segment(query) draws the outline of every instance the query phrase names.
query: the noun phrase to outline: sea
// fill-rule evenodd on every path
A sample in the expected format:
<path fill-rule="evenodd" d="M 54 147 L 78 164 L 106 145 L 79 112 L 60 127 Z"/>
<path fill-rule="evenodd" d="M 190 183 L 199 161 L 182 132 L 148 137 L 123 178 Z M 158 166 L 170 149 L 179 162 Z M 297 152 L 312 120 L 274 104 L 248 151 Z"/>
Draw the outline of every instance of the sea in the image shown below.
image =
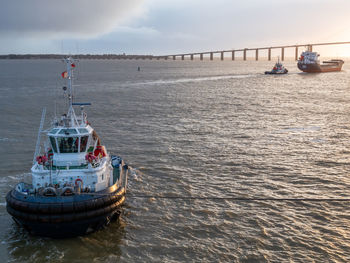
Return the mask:
<path fill-rule="evenodd" d="M 102 230 L 86 236 L 66 239 L 54 239 L 31 236 L 14 222 L 6 210 L 6 194 L 20 181 L 31 182 L 30 172 L 42 110 L 46 106 L 47 114 L 44 128 L 48 127 L 53 116 L 64 113 L 66 105 L 61 74 L 66 68 L 61 60 L 0 60 L 0 262 L 238 262 L 350 262 L 350 61 L 346 61 L 341 72 L 315 74 L 301 73 L 292 59 L 283 62 L 289 73 L 285 75 L 265 75 L 264 71 L 273 69 L 274 61 L 188 60 L 76 60 L 74 99 L 78 102 L 92 102 L 86 108 L 88 119 L 101 138 L 108 151 L 123 157 L 130 167 L 126 200 L 120 219 Z"/>

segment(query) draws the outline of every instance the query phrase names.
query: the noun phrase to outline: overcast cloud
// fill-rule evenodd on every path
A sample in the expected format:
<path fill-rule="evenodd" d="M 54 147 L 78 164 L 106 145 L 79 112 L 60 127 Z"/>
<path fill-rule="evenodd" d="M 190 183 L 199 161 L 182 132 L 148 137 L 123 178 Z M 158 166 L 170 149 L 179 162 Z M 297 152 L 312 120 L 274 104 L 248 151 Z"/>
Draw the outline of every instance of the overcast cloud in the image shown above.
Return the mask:
<path fill-rule="evenodd" d="M 350 21 L 347 16 L 350 9 L 350 1 L 346 0 L 264 0 L 246 0 L 242 1 L 222 0 L 72 0 L 13 0 L 9 1 L 0 0 L 0 53 L 57 53 L 61 52 L 100 53 L 165 54 L 199 51 L 249 47 L 330 41 L 349 41 L 350 31 Z"/>
<path fill-rule="evenodd" d="M 112 31 L 122 21 L 138 13 L 143 0 L 42 0 L 9 0 L 11 1 L 2 0 L 0 11 L 0 34 L 4 37 L 11 34 L 11 37 L 23 37 L 23 34 L 30 37 L 63 38 L 69 37 L 78 38 L 91 38 L 105 34 Z"/>

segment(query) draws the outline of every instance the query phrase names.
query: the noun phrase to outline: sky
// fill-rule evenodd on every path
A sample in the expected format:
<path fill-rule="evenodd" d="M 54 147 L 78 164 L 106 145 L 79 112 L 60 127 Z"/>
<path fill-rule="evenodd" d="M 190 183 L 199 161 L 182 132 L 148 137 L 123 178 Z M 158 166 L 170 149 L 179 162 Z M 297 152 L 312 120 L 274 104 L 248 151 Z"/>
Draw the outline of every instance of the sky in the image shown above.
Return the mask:
<path fill-rule="evenodd" d="M 145 54 L 160 55 L 206 51 L 261 47 L 269 46 L 325 42 L 350 41 L 350 0 L 197 0 L 42 0 L 0 0 L 0 54 L 54 53 L 63 54 Z M 318 48 L 326 55 L 350 56 L 350 45 Z M 291 57 L 294 51 L 289 50 Z"/>

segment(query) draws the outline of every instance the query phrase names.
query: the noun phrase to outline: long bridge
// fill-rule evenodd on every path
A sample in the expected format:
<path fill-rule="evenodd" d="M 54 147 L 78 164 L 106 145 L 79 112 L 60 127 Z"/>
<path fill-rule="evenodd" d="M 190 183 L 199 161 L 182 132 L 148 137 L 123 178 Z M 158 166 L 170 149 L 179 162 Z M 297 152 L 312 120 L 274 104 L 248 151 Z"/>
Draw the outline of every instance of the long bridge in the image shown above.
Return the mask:
<path fill-rule="evenodd" d="M 332 42 L 324 43 L 302 44 L 278 46 L 265 47 L 251 48 L 236 49 L 226 50 L 213 51 L 201 52 L 189 53 L 179 54 L 165 55 L 157 56 L 153 56 L 150 58 L 161 59 L 166 59 L 164 60 L 171 59 L 176 60 L 177 58 L 181 58 L 181 60 L 185 60 L 185 57 L 189 57 L 193 61 L 195 56 L 199 56 L 199 60 L 203 60 L 205 55 L 209 55 L 209 60 L 213 60 L 215 54 L 219 54 L 221 60 L 224 60 L 225 54 L 229 53 L 232 60 L 235 60 L 237 53 L 242 52 L 243 54 L 243 60 L 247 60 L 247 51 L 255 51 L 255 60 L 259 60 L 259 51 L 263 50 L 267 50 L 267 57 L 270 62 L 271 58 L 271 51 L 274 49 L 280 49 L 281 55 L 280 55 L 282 62 L 285 58 L 285 48 L 295 48 L 295 60 L 298 60 L 299 55 L 298 50 L 299 47 L 306 47 L 310 51 L 312 51 L 313 47 L 316 46 L 339 45 L 350 44 L 350 40 L 346 42 Z"/>

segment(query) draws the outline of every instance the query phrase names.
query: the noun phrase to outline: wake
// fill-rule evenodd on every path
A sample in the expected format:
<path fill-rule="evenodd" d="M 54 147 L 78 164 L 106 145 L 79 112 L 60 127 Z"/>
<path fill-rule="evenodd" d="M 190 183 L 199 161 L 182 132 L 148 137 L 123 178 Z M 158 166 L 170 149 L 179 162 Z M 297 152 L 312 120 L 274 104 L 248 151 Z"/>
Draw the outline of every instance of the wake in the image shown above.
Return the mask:
<path fill-rule="evenodd" d="M 122 85 L 124 86 L 131 86 L 152 85 L 158 85 L 169 84 L 186 83 L 197 82 L 212 81 L 230 79 L 239 79 L 252 77 L 257 75 L 251 74 L 246 74 L 242 75 L 231 75 L 211 76 L 206 77 L 188 78 L 171 79 L 163 80 L 158 80 L 141 82 L 125 84 Z"/>

